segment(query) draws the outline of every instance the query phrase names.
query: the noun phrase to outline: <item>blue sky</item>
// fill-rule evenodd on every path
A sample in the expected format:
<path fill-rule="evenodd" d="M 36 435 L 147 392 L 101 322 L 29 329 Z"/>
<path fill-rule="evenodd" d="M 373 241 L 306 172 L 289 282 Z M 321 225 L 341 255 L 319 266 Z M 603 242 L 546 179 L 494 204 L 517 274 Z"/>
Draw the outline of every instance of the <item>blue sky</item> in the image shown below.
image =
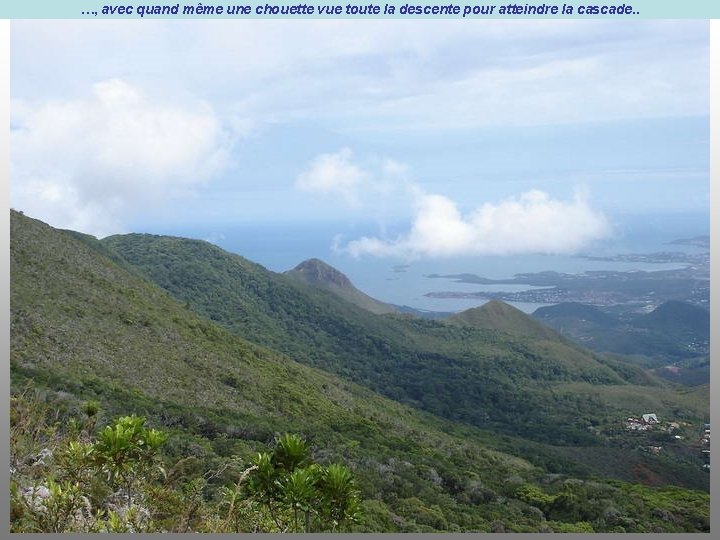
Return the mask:
<path fill-rule="evenodd" d="M 619 216 L 626 214 L 707 213 L 709 207 L 708 52 L 709 28 L 706 21 L 286 21 L 12 21 L 12 206 L 52 224 L 102 236 L 118 232 L 205 228 L 245 224 L 371 223 L 363 237 L 337 239 L 336 250 L 355 256 L 393 256 L 409 258 L 575 252 L 617 233 Z"/>

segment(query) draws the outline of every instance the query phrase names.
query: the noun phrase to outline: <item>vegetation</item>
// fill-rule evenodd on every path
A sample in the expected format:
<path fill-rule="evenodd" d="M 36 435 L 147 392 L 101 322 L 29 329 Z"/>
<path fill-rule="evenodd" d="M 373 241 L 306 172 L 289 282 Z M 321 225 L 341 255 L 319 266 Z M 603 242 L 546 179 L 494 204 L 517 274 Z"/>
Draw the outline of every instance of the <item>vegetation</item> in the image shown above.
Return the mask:
<path fill-rule="evenodd" d="M 631 364 L 601 358 L 575 345 L 518 311 L 506 308 L 472 310 L 454 318 L 451 324 L 398 315 L 375 316 L 324 290 L 307 286 L 222 250 L 206 242 L 162 236 L 133 234 L 106 238 L 101 242 L 139 272 L 200 314 L 251 341 L 286 353 L 296 361 L 334 373 L 398 401 L 449 419 L 553 445 L 594 445 L 603 444 L 587 427 L 609 422 L 634 411 L 617 407 L 613 399 L 602 399 L 602 389 L 607 389 L 609 395 L 638 384 L 654 386 L 652 402 L 636 402 L 635 407 L 649 407 L 683 400 L 659 381 Z M 583 381 L 601 389 L 600 397 L 564 392 L 566 385 Z M 699 409 L 685 408 L 686 420 L 701 422 L 705 416 L 706 406 Z M 672 413 L 664 404 L 655 413 Z M 489 307 L 505 305 L 495 301 Z"/>
<path fill-rule="evenodd" d="M 93 436 L 92 428 L 97 410 L 95 405 L 85 405 L 81 424 L 76 423 L 77 417 L 71 416 L 71 429 L 63 430 L 58 423 L 48 423 L 51 412 L 35 392 L 28 390 L 13 397 L 12 444 L 13 477 L 11 481 L 11 532 L 283 532 L 338 531 L 357 521 L 360 515 L 360 499 L 353 475 L 346 467 L 338 464 L 323 466 L 311 462 L 309 446 L 297 435 L 286 434 L 279 438 L 272 452 L 259 453 L 233 484 L 219 486 L 209 500 L 201 495 L 209 480 L 224 471 L 220 470 L 208 475 L 182 478 L 180 472 L 188 458 L 177 461 L 167 471 L 168 459 L 159 452 L 169 436 L 166 432 L 146 427 L 146 418 L 133 415 L 119 418 Z M 40 443 L 44 446 L 38 455 L 18 454 L 19 450 Z M 234 459 L 224 466 L 240 464 Z"/>
<path fill-rule="evenodd" d="M 590 527 L 602 532 L 618 527 L 596 513 L 576 522 L 573 512 L 548 514 L 524 500 L 516 488 L 528 484 L 553 497 L 565 481 L 607 486 L 579 493 L 576 507 L 617 508 L 627 530 L 703 530 L 709 509 L 705 479 L 692 476 L 693 463 L 668 460 L 656 478 L 678 478 L 673 495 L 631 483 L 591 479 L 597 468 L 584 449 L 544 443 L 539 435 L 521 436 L 534 422 L 554 426 L 555 434 L 568 430 L 567 441 L 587 440 L 602 447 L 604 441 L 586 427 L 647 403 L 688 418 L 701 417 L 708 396 L 682 395 L 664 386 L 633 386 L 615 369 L 586 353 L 547 341 L 540 343 L 498 332 L 392 316 L 377 317 L 323 292 L 292 284 L 247 262 L 268 294 L 247 297 L 248 326 L 258 329 L 253 319 L 268 320 L 279 333 L 268 335 L 284 347 L 312 353 L 311 338 L 318 359 L 330 359 L 343 342 L 349 351 L 333 360 L 337 373 L 356 370 L 363 376 L 345 378 L 296 362 L 287 355 L 250 342 L 194 312 L 193 299 L 190 307 L 93 248 L 94 243 L 13 213 L 11 219 L 12 530 L 121 530 L 216 531 L 339 530 L 400 532 L 459 531 L 532 531 Z M 657 457 L 618 447 L 613 457 L 614 477 L 634 482 L 636 468 L 653 466 Z M 288 462 L 276 446 L 283 433 L 296 433 L 309 450 L 309 461 Z M 504 434 L 491 429 L 499 417 L 483 423 L 467 412 L 486 399 L 486 414 L 507 414 Z M 349 380 L 368 380 L 426 411 L 402 405 Z M 648 512 L 634 488 L 657 504 L 658 516 Z M 554 423 L 577 404 L 579 413 L 568 425 Z M 385 386 L 372 372 L 385 357 Z M 52 495 L 43 512 L 35 506 L 40 492 Z M 486 377 L 501 388 L 493 393 L 488 382 L 469 384 L 472 377 Z M 301 307 L 315 309 L 316 318 L 300 319 Z M 287 332 L 300 336 L 309 333 L 300 344 L 292 344 Z M 268 301 L 288 315 L 264 311 Z M 457 410 L 441 395 L 445 392 L 459 401 Z M 416 367 L 419 377 L 399 384 L 400 375 L 408 378 Z M 511 402 L 494 404 L 483 392 Z M 279 293 L 261 276 L 280 282 Z M 538 418 L 537 409 L 547 406 L 548 418 Z M 448 409 L 443 418 L 427 412 Z M 610 391 L 626 396 L 616 402 Z M 460 391 L 467 381 L 470 397 Z M 528 396 L 518 388 L 527 381 Z M 676 521 L 662 519 L 670 511 Z"/>
<path fill-rule="evenodd" d="M 298 435 L 286 434 L 278 438 L 274 451 L 259 453 L 255 456 L 247 485 L 249 493 L 267 509 L 279 532 L 308 532 L 343 529 L 350 523 L 358 521 L 360 496 L 352 474 L 348 468 L 338 464 L 322 466 L 312 462 L 307 444 Z"/>
<path fill-rule="evenodd" d="M 413 531 L 676 532 L 709 531 L 709 494 L 675 487 L 652 488 L 619 481 L 583 480 L 557 475 L 536 476 L 521 468 L 492 485 L 492 474 L 466 479 L 448 469 L 441 458 L 433 463 L 438 468 L 403 466 L 398 462 L 382 473 L 395 478 L 392 493 L 385 497 L 388 503 L 372 497 L 373 487 L 361 487 L 348 467 L 334 463 L 319 465 L 312 456 L 321 456 L 324 449 L 312 448 L 300 437 L 292 434 L 278 435 L 272 448 L 246 456 L 230 453 L 222 460 L 210 459 L 190 443 L 186 433 L 149 428 L 145 418 L 134 416 L 117 418 L 99 430 L 105 412 L 92 402 L 81 402 L 67 395 L 28 388 L 14 392 L 11 401 L 11 532 L 176 532 Z M 432 495 L 415 477 L 428 476 L 433 483 L 453 481 L 455 497 Z"/>
<path fill-rule="evenodd" d="M 479 307 L 465 310 L 449 318 L 447 322 L 454 324 L 496 330 L 518 336 L 530 337 L 555 341 L 565 342 L 561 335 L 547 326 L 538 322 L 521 311 L 499 300 L 492 300 Z"/>
<path fill-rule="evenodd" d="M 569 338 L 593 350 L 639 357 L 648 367 L 659 367 L 672 362 L 679 365 L 689 359 L 708 358 L 710 332 L 710 315 L 707 309 L 684 302 L 672 300 L 663 303 L 648 314 L 640 315 L 625 310 L 615 313 L 585 304 L 570 302 L 540 308 L 534 312 L 533 317 L 554 328 Z M 705 371 L 704 383 L 709 381 L 709 370 Z"/>
<path fill-rule="evenodd" d="M 398 309 L 394 306 L 374 299 L 356 288 L 345 275 L 317 258 L 304 261 L 294 268 L 284 273 L 287 277 L 333 293 L 350 303 L 376 314 L 398 313 Z"/>

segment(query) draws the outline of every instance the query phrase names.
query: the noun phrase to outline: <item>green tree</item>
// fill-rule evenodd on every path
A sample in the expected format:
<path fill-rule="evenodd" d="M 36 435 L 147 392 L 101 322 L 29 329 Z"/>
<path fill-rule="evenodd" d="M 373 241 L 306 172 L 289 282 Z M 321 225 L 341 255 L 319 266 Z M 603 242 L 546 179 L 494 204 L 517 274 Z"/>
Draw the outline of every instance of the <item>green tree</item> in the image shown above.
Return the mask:
<path fill-rule="evenodd" d="M 323 510 L 332 525 L 333 532 L 340 525 L 358 520 L 360 513 L 359 506 L 360 502 L 359 491 L 356 485 L 354 477 L 348 468 L 339 464 L 331 464 L 322 470 L 319 483 L 319 489 L 323 496 Z"/>
<path fill-rule="evenodd" d="M 164 472 L 159 462 L 159 449 L 167 439 L 167 433 L 145 427 L 145 418 L 132 415 L 119 418 L 113 425 L 107 426 L 101 431 L 91 450 L 91 458 L 96 466 L 106 474 L 107 480 L 111 486 L 120 488 L 124 490 L 128 508 L 132 506 L 133 498 L 138 480 L 153 472 Z"/>
<path fill-rule="evenodd" d="M 345 528 L 358 520 L 360 497 L 351 471 L 342 465 L 334 464 L 323 466 L 312 462 L 308 445 L 302 438 L 294 434 L 285 434 L 277 439 L 274 450 L 270 453 L 258 453 L 253 462 L 253 468 L 247 482 L 247 491 L 250 496 L 265 506 L 278 530 L 284 532 L 334 531 Z"/>

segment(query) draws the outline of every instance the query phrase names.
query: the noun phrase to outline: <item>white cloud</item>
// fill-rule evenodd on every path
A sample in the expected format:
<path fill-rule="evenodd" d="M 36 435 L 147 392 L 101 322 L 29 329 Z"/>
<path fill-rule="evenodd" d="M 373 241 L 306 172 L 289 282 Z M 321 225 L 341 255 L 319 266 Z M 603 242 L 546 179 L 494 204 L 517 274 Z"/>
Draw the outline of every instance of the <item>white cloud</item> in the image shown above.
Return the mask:
<path fill-rule="evenodd" d="M 182 106 L 147 97 L 142 90 L 119 79 L 111 79 L 93 85 L 91 95 L 81 99 L 14 103 L 11 135 L 12 163 L 12 206 L 55 225 L 100 235 L 121 231 L 123 222 L 134 213 L 152 211 L 167 199 L 185 195 L 206 182 L 228 164 L 231 140 L 211 106 L 198 102 Z"/>
<path fill-rule="evenodd" d="M 253 126 L 307 119 L 344 131 L 363 129 L 445 129 L 507 125 L 539 125 L 708 114 L 708 29 L 702 21 L 635 21 L 618 24 L 614 21 L 388 21 L 277 21 L 93 21 L 13 22 L 13 88 L 24 96 L 46 92 L 36 84 L 39 72 L 57 83 L 53 91 L 75 92 L 78 77 L 104 78 L 127 72 L 151 85 L 158 82 L 206 96 L 226 112 Z M 78 58 L 88 59 L 79 71 Z"/>
<path fill-rule="evenodd" d="M 316 157 L 307 170 L 298 175 L 295 185 L 300 190 L 341 196 L 350 205 L 355 206 L 359 205 L 359 189 L 370 181 L 370 174 L 352 162 L 352 151 L 348 148 L 344 148 L 335 153 L 322 154 Z"/>
<path fill-rule="evenodd" d="M 351 149 L 346 147 L 334 153 L 320 154 L 309 164 L 308 168 L 297 176 L 294 186 L 299 190 L 326 195 L 332 197 L 339 197 L 352 207 L 357 208 L 367 202 L 370 197 L 387 197 L 401 185 L 407 173 L 407 166 L 392 159 L 373 157 L 358 163 Z"/>
<path fill-rule="evenodd" d="M 455 202 L 442 195 L 424 193 L 416 188 L 416 214 L 409 232 L 391 240 L 369 237 L 364 237 L 349 242 L 342 250 L 356 257 L 363 255 L 404 257 L 409 259 L 421 257 L 450 257 L 474 255 L 513 255 L 527 253 L 561 254 L 574 253 L 590 242 L 610 235 L 610 224 L 603 214 L 590 208 L 585 195 L 577 193 L 571 201 L 553 200 L 547 193 L 537 190 L 528 191 L 515 198 L 496 203 L 484 203 L 466 217 L 462 215 Z"/>
<path fill-rule="evenodd" d="M 238 163 L 249 165 L 232 179 L 228 175 L 204 191 L 206 206 L 195 206 L 197 219 L 295 214 L 306 220 L 338 215 L 335 208 L 296 204 L 288 179 L 298 171 L 291 163 L 308 148 L 353 146 L 404 154 L 405 160 L 433 145 L 433 162 L 446 171 L 436 177 L 456 184 L 473 177 L 467 164 L 492 162 L 493 144 L 462 153 L 442 141 L 460 140 L 465 129 L 471 137 L 487 134 L 487 140 L 516 147 L 532 163 L 540 152 L 566 153 L 579 168 L 602 152 L 578 136 L 578 144 L 558 149 L 550 135 L 546 149 L 532 139 L 525 154 L 524 140 L 506 143 L 506 127 L 622 122 L 634 119 L 705 116 L 708 112 L 708 27 L 703 21 L 480 21 L 332 21 L 28 21 L 13 21 L 11 93 L 13 97 L 13 204 L 53 223 L 101 234 L 116 231 L 131 220 L 133 212 L 160 208 L 154 203 L 198 188 L 222 168 L 228 157 L 227 131 L 255 142 L 252 153 L 237 152 Z M 336 156 L 331 184 L 322 184 L 323 163 L 303 181 L 308 189 L 360 205 L 374 196 L 378 202 L 369 210 L 379 217 L 391 197 L 405 192 L 387 179 L 405 175 L 384 164 Z M 609 156 L 607 166 L 645 166 L 647 152 L 672 143 L 651 137 L 636 146 L 645 152 Z M 296 137 L 282 161 L 266 166 L 269 155 L 285 132 Z M 260 201 L 247 191 L 247 181 L 284 188 Z M 99 86 L 89 98 L 88 89 L 99 80 L 111 86 Z M 523 159 L 504 167 L 523 169 Z M 596 205 L 604 188 L 596 189 Z M 329 156 L 325 173 L 334 165 Z"/>
<path fill-rule="evenodd" d="M 575 252 L 592 242 L 610 235 L 611 225 L 602 213 L 591 208 L 585 192 L 577 190 L 573 198 L 567 201 L 553 199 L 546 193 L 536 189 L 497 203 L 483 203 L 465 217 L 454 201 L 444 195 L 426 192 L 411 180 L 406 165 L 387 158 L 371 160 L 375 167 L 363 168 L 354 163 L 352 149 L 344 148 L 338 152 L 319 155 L 296 180 L 296 188 L 340 197 L 351 206 L 366 212 L 382 208 L 390 197 L 399 195 L 412 203 L 414 210 L 410 231 L 393 238 L 364 237 L 348 242 L 344 247 L 338 235 L 333 242 L 333 249 L 356 257 L 367 255 L 384 257 L 394 256 L 412 259 L 420 257 L 451 257 L 473 255 L 509 255 L 527 253 L 565 254 Z M 396 210 L 400 205 L 396 200 L 391 208 Z"/>

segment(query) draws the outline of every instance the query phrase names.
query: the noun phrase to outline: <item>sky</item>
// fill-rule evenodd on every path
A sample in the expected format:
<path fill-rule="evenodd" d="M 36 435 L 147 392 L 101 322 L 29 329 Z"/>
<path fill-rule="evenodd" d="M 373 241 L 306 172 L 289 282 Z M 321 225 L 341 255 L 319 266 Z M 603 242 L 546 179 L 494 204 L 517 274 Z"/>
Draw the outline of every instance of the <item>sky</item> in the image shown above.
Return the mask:
<path fill-rule="evenodd" d="M 570 254 L 617 234 L 624 216 L 709 212 L 709 29 L 707 21 L 490 21 L 486 20 L 164 21 L 57 21 L 12 21 L 11 63 L 11 206 L 52 225 L 97 235 L 214 228 L 220 232 L 238 224 L 300 226 L 364 224 L 356 235 L 338 234 L 331 239 L 333 251 L 352 257 L 427 259 L 477 255 Z"/>

